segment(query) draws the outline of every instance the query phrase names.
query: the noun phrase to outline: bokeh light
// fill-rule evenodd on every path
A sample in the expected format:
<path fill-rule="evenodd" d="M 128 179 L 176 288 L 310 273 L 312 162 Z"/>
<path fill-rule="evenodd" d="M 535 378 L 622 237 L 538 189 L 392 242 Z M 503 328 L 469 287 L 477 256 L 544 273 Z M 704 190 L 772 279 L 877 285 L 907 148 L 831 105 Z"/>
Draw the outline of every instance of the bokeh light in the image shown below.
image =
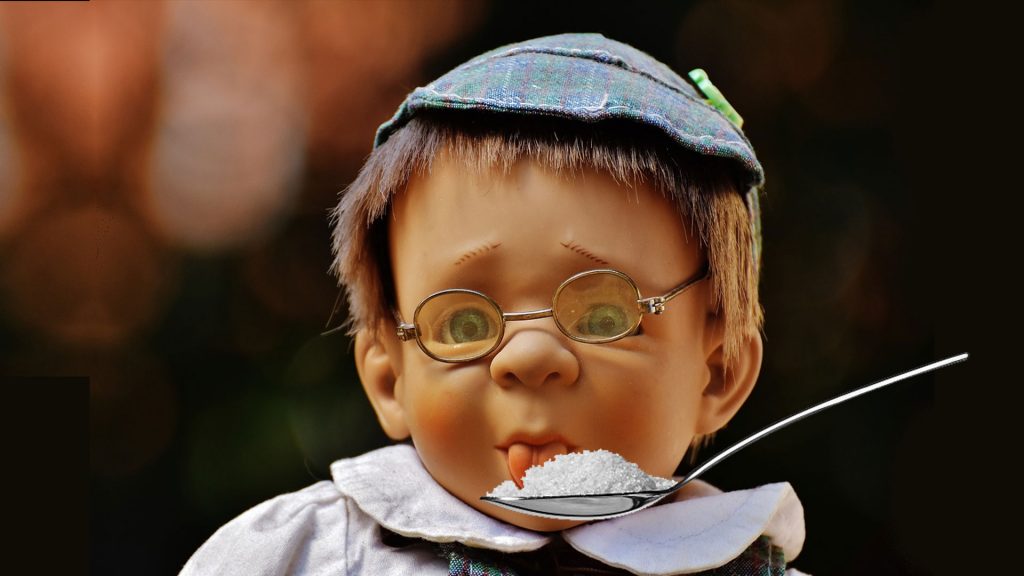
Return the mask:
<path fill-rule="evenodd" d="M 307 48 L 306 70 L 309 83 L 309 109 L 313 119 L 310 136 L 312 161 L 336 163 L 343 158 L 361 159 L 369 152 L 372 141 L 365 138 L 365 134 L 373 134 L 378 125 L 392 114 L 406 94 L 417 85 L 430 80 L 422 70 L 429 58 L 477 25 L 486 5 L 472 0 L 425 1 L 415 0 L 389 0 L 385 2 L 309 2 L 304 4 L 301 15 Z"/>
<path fill-rule="evenodd" d="M 19 220 L 24 208 L 24 188 L 20 178 L 21 170 L 21 162 L 18 148 L 15 144 L 15 137 L 8 107 L 9 102 L 6 97 L 5 80 L 4 76 L 0 74 L 0 238 L 4 237 L 15 221 Z M 0 40 L 0 70 L 6 69 L 4 62 L 6 55 L 3 42 Z M 3 23 L 0 19 L 0 29 L 3 29 Z"/>
<path fill-rule="evenodd" d="M 163 75 L 153 148 L 147 171 L 148 216 L 167 241 L 201 251 L 215 251 L 242 246 L 267 236 L 288 214 L 299 183 L 305 151 L 305 116 L 302 78 L 299 73 L 300 45 L 295 12 L 285 3 L 262 2 L 244 6 L 228 2 L 177 2 L 168 4 L 161 61 Z"/>
<path fill-rule="evenodd" d="M 153 323 L 163 309 L 167 296 L 175 285 L 173 260 L 165 255 L 148 237 L 144 228 L 118 211 L 94 205 L 57 211 L 28 225 L 9 247 L 2 272 L 3 292 L 11 313 L 32 330 L 72 347 L 107 348 L 125 344 Z"/>
<path fill-rule="evenodd" d="M 151 106 L 152 86 L 157 77 L 154 65 L 155 32 L 159 23 L 161 2 L 99 2 L 95 3 L 60 3 L 41 11 L 29 3 L 12 3 L 3 7 L 4 36 L 10 49 L 5 69 L 13 112 L 21 126 L 19 133 L 34 162 L 47 165 L 54 175 L 71 174 L 80 179 L 99 180 L 122 168 L 125 154 L 132 154 L 129 138 L 143 124 Z"/>
<path fill-rule="evenodd" d="M 341 454 L 358 454 L 365 450 L 368 438 L 378 442 L 387 442 L 359 382 L 347 351 L 349 341 L 339 333 L 313 338 L 300 348 L 290 361 L 284 373 L 283 380 L 289 391 L 287 409 L 290 427 L 304 457 L 314 469 L 325 469 Z"/>

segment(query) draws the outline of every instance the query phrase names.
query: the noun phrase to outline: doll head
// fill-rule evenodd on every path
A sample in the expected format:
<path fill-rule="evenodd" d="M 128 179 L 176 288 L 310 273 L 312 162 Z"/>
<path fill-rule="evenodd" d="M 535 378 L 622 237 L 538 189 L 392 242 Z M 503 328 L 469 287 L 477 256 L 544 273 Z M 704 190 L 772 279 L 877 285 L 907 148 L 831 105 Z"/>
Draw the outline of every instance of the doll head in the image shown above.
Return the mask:
<path fill-rule="evenodd" d="M 478 510 L 519 526 L 540 530 L 564 529 L 573 523 L 522 515 L 481 502 L 478 498 L 501 482 L 560 452 L 604 448 L 621 454 L 651 474 L 670 477 L 691 444 L 721 428 L 738 410 L 754 385 L 761 363 L 760 312 L 757 295 L 757 233 L 748 191 L 760 183 L 760 169 L 740 133 L 718 115 L 718 132 L 690 134 L 701 147 L 680 145 L 680 137 L 628 114 L 589 122 L 521 109 L 524 97 L 513 97 L 517 111 L 414 105 L 413 95 L 378 135 L 378 144 L 356 181 L 344 194 L 335 215 L 333 269 L 347 290 L 358 373 L 386 434 L 395 439 L 411 438 L 427 470 L 447 490 Z M 581 283 L 594 282 L 604 294 L 633 289 L 644 299 L 674 293 L 660 314 L 628 310 L 629 296 L 617 306 L 583 304 L 582 311 L 568 312 Z M 501 315 L 548 309 L 562 286 L 552 314 L 502 322 Z M 569 284 L 564 281 L 592 270 L 608 270 Z M 620 62 L 593 61 L 621 72 Z M 583 39 L 621 48 L 602 37 Z"/>

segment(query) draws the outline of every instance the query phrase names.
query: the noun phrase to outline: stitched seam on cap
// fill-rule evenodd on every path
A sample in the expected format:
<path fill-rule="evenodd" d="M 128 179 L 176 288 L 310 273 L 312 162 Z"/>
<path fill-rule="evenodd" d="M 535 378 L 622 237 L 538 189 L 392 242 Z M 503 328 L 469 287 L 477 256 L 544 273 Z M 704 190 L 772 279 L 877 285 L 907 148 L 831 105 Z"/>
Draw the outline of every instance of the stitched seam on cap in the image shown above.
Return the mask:
<path fill-rule="evenodd" d="M 457 94 L 440 92 L 425 86 L 419 90 L 438 96 L 469 104 L 485 104 L 511 112 L 507 107 L 508 102 L 501 100 L 489 98 L 478 98 L 464 97 Z M 562 112 L 571 111 L 591 111 L 625 109 L 633 109 L 628 106 L 594 107 L 580 106 L 576 107 L 561 105 L 550 105 L 522 102 L 526 105 L 536 110 Z M 716 143 L 721 143 L 731 148 L 746 144 L 741 140 L 729 140 L 708 136 L 697 136 L 696 138 L 702 141 L 710 141 Z M 644 115 L 661 119 L 675 130 L 681 132 L 683 131 L 673 122 L 663 115 L 653 112 L 643 112 Z"/>
<path fill-rule="evenodd" d="M 556 47 L 548 48 L 526 47 L 518 47 L 499 54 L 494 54 L 468 62 L 458 67 L 453 71 L 483 64 L 492 59 L 509 57 L 520 54 L 536 53 L 567 57 L 577 57 L 599 63 L 613 66 L 637 74 L 654 82 L 690 100 L 696 104 L 704 106 L 707 110 L 719 116 L 727 122 L 732 123 L 722 112 L 703 99 L 696 97 L 649 73 L 637 69 L 621 58 L 603 50 L 587 50 Z M 438 94 L 451 94 L 437 92 L 430 87 L 436 83 L 432 83 L 423 88 Z M 746 141 L 746 136 L 737 127 L 736 132 Z M 608 60 L 594 57 L 596 54 L 606 55 Z M 746 144 L 753 149 L 748 139 Z M 452 97 L 459 97 L 452 93 Z"/>

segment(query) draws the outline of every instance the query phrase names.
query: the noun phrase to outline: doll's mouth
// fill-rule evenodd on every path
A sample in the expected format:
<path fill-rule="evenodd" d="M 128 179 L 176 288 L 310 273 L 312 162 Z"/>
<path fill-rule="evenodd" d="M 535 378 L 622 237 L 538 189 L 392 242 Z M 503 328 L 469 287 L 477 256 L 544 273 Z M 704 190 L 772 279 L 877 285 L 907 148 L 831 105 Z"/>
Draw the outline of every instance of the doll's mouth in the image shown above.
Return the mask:
<path fill-rule="evenodd" d="M 496 447 L 505 453 L 511 478 L 518 488 L 522 488 L 522 479 L 528 469 L 542 464 L 558 455 L 574 452 L 578 449 L 560 436 L 537 437 L 515 436 L 501 445 Z"/>

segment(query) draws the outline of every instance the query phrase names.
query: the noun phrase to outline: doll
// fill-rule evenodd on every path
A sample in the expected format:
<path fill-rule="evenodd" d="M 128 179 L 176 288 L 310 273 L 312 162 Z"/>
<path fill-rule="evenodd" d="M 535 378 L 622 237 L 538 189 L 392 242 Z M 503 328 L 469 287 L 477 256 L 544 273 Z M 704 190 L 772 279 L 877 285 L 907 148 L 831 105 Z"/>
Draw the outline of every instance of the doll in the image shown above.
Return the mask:
<path fill-rule="evenodd" d="M 758 285 L 760 241 L 758 198 L 764 173 L 740 127 L 742 120 L 700 70 L 685 80 L 643 52 L 595 34 L 565 34 L 509 45 L 481 55 L 409 95 L 393 118 L 379 128 L 373 152 L 333 213 L 335 272 L 348 294 L 350 330 L 359 377 L 386 434 L 402 443 L 332 464 L 333 479 L 262 503 L 220 529 L 189 561 L 182 574 L 798 574 L 785 566 L 801 551 L 804 535 L 802 507 L 786 482 L 727 494 L 698 481 L 662 504 L 624 517 L 586 524 L 525 515 L 488 504 L 479 498 L 505 480 L 519 482 L 528 467 L 569 451 L 605 449 L 622 455 L 652 475 L 670 477 L 685 455 L 726 424 L 741 407 L 757 380 L 763 352 Z"/>

